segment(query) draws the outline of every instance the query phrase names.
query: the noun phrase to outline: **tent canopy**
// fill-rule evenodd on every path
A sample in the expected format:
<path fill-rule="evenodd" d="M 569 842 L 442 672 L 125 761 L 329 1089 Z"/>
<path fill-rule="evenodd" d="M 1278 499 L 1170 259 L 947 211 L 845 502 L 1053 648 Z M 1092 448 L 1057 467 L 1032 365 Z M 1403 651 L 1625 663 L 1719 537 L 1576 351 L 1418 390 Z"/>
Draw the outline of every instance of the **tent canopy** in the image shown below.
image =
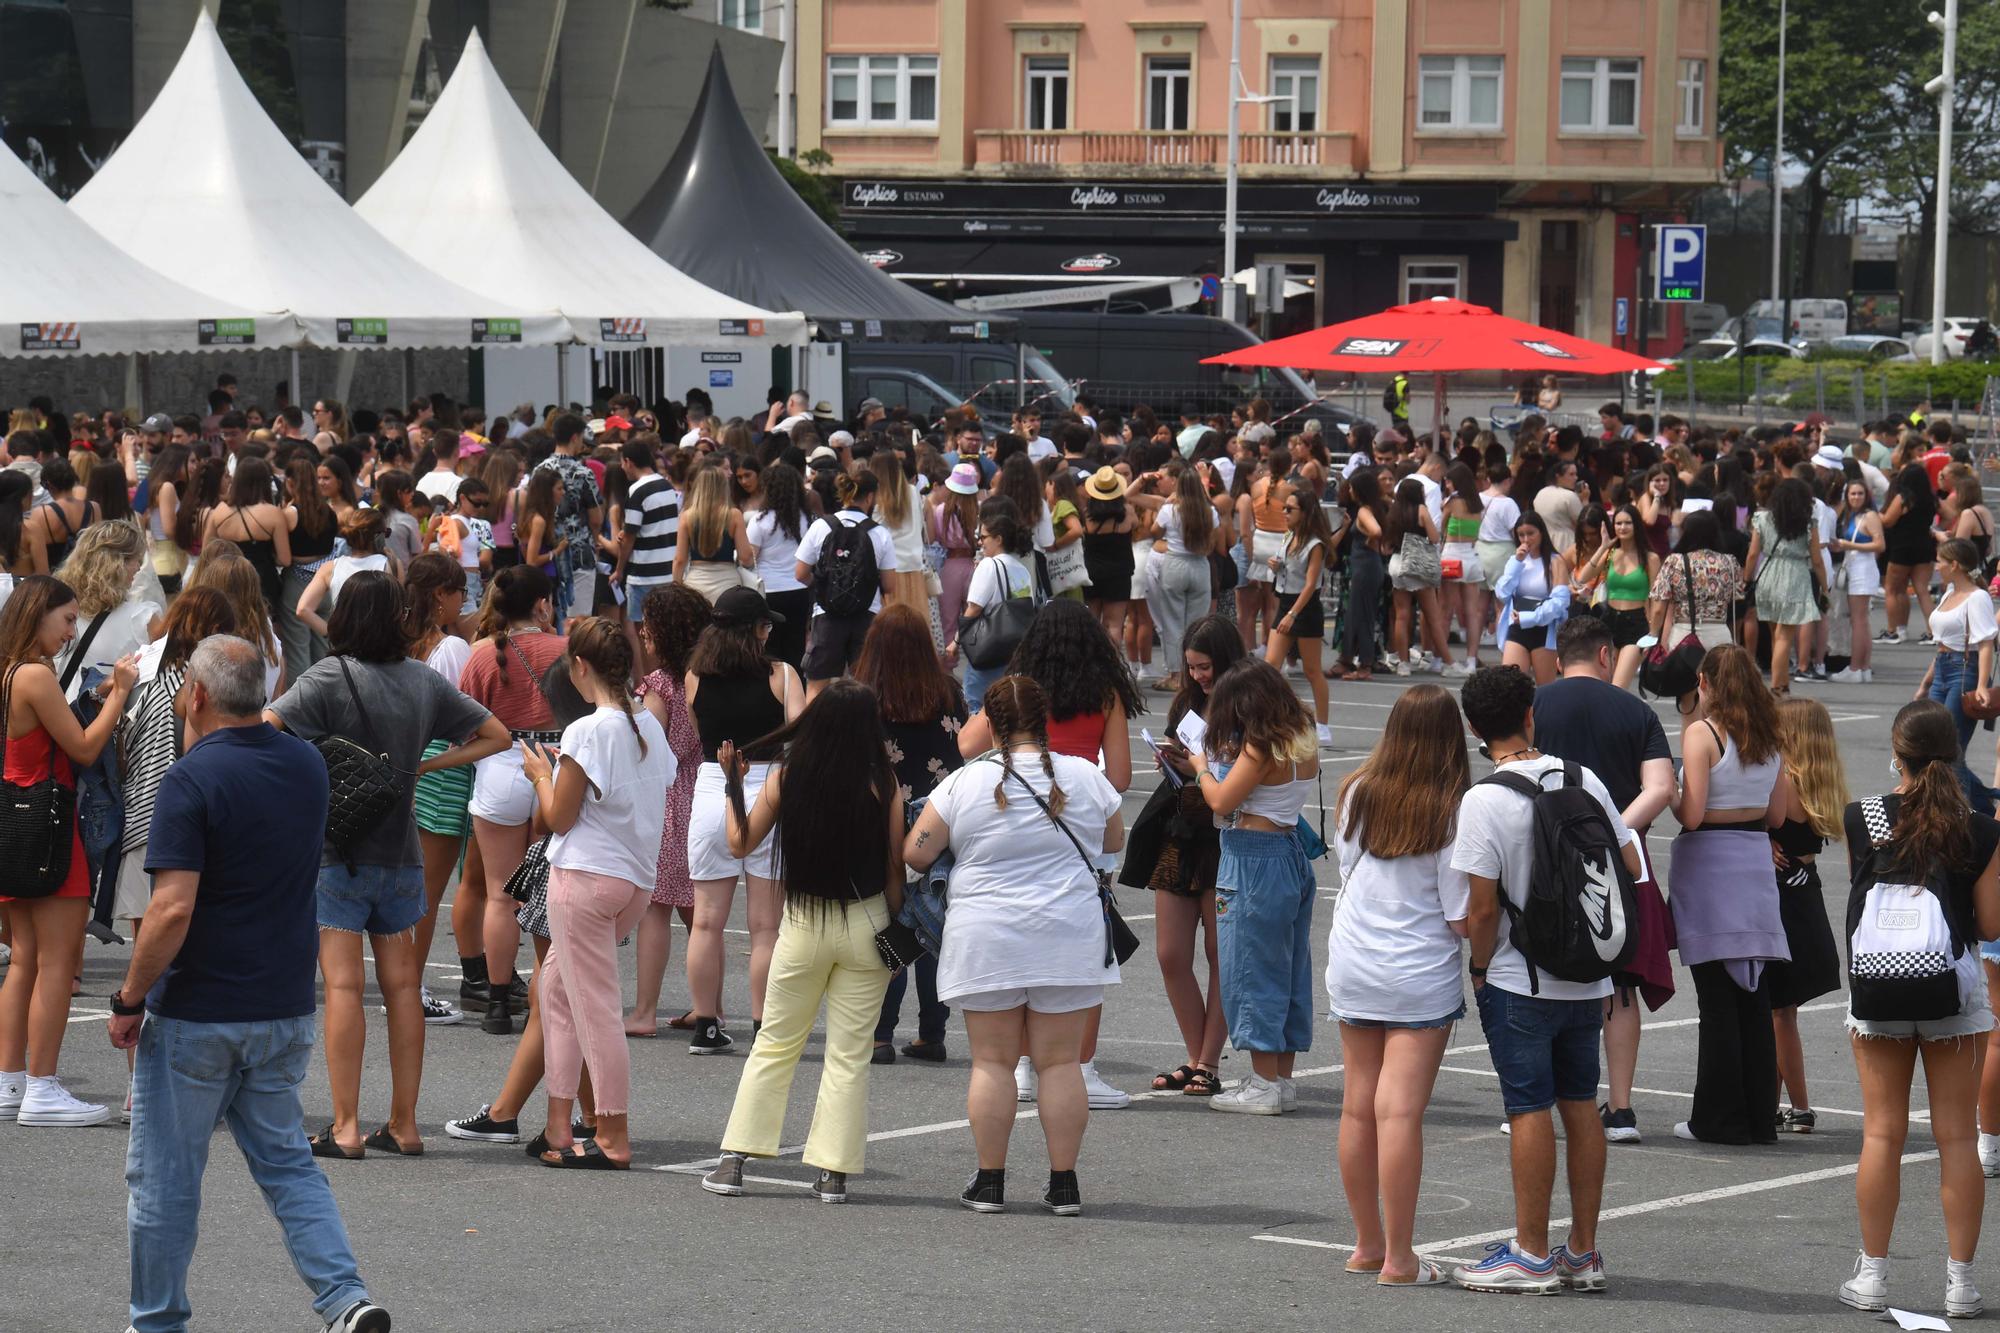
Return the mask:
<path fill-rule="evenodd" d="M 983 338 L 1013 327 L 1013 320 L 988 320 L 904 286 L 864 260 L 805 204 L 781 175 L 740 113 L 718 48 L 712 52 L 705 83 L 693 117 L 673 157 L 624 222 L 631 232 L 677 269 L 710 286 L 760 306 L 802 309 L 822 338 L 914 341 Z"/>
<path fill-rule="evenodd" d="M 508 294 L 520 304 L 558 309 L 580 341 L 628 347 L 632 344 L 803 343 L 807 337 L 804 316 L 761 308 L 704 286 L 659 258 L 599 206 L 544 144 L 505 88 L 475 31 L 433 109 L 377 182 L 353 207 L 384 236 L 436 272 L 476 292 Z"/>
<path fill-rule="evenodd" d="M 486 341 L 548 344 L 571 341 L 567 324 L 551 310 L 535 310 L 477 295 L 429 271 L 354 214 L 264 113 L 225 51 L 206 9 L 198 15 L 189 44 L 154 102 L 122 144 L 71 202 L 71 210 L 130 255 L 191 287 L 220 289 L 245 305 L 291 311 L 318 346 L 466 346 Z"/>
<path fill-rule="evenodd" d="M 206 346 L 280 347 L 296 343 L 301 335 L 294 319 L 274 311 L 259 312 L 197 292 L 133 259 L 71 212 L 13 153 L 0 146 L 0 254 L 6 255 L 5 281 L 0 283 L 0 355 L 75 355 L 197 351 Z"/>

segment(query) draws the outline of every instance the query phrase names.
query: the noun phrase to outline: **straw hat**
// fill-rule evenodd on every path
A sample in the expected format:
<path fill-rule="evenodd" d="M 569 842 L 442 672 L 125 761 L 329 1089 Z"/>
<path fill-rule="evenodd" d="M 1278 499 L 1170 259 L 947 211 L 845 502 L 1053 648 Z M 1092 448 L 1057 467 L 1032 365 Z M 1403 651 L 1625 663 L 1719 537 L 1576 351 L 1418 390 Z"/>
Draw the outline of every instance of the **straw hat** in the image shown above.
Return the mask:
<path fill-rule="evenodd" d="M 1085 484 L 1084 489 L 1087 495 L 1095 499 L 1109 501 L 1123 498 L 1127 490 L 1124 480 L 1112 467 L 1106 466 L 1098 469 Z"/>

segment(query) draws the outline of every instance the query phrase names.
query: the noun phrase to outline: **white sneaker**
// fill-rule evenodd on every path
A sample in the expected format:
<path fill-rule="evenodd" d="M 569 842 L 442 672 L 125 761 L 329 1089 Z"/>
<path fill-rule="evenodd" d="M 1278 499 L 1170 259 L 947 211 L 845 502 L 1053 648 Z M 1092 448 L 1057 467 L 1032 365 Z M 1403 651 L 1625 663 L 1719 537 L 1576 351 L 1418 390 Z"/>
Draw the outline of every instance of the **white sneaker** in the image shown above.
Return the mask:
<path fill-rule="evenodd" d="M 1015 1080 L 1017 1091 L 1017 1101 L 1021 1103 L 1034 1103 L 1037 1098 L 1038 1081 L 1036 1073 L 1028 1057 L 1022 1056 L 1015 1067 Z"/>
<path fill-rule="evenodd" d="M 1286 1113 L 1292 1113 L 1299 1110 L 1299 1100 L 1295 1080 L 1291 1078 L 1281 1078 L 1276 1081 L 1279 1087 L 1281 1096 L 1281 1112 Z"/>
<path fill-rule="evenodd" d="M 2000 1134 L 1988 1134 L 1981 1132 L 1978 1138 L 1978 1153 L 1984 1175 L 1990 1178 L 2000 1177 Z M 0 1087 L 0 1116 L 4 1116 L 5 1104 L 5 1089 Z"/>
<path fill-rule="evenodd" d="M 1319 723 L 1316 727 L 1318 745 L 1324 747 L 1329 747 L 1333 744 L 1329 724 Z"/>
<path fill-rule="evenodd" d="M 1089 1110 L 1123 1109 L 1131 1104 L 1130 1094 L 1109 1085 L 1096 1070 L 1093 1061 L 1087 1061 L 1080 1064 Z"/>
<path fill-rule="evenodd" d="M 1446 671 L 1447 665 L 1440 656 L 1432 655 L 1421 668 L 1430 674 L 1442 676 Z"/>
<path fill-rule="evenodd" d="M 26 1077 L 25 1072 L 10 1074 L 0 1074 L 0 1121 L 12 1121 L 16 1119 L 26 1091 Z"/>
<path fill-rule="evenodd" d="M 1948 1259 L 1944 1305 L 1946 1316 L 1953 1318 L 1976 1318 L 1984 1312 L 1983 1300 L 1972 1279 L 1971 1263 L 1960 1263 Z"/>
<path fill-rule="evenodd" d="M 1887 1308 L 1888 1285 L 1886 1277 L 1887 1258 L 1872 1258 L 1864 1254 L 1857 1256 L 1853 1276 L 1841 1284 L 1837 1296 L 1842 1303 L 1858 1310 L 1876 1312 Z"/>
<path fill-rule="evenodd" d="M 1399 658 L 1393 658 L 1392 662 L 1394 674 L 1399 677 L 1408 677 L 1412 671 L 1410 665 L 1406 660 Z"/>
<path fill-rule="evenodd" d="M 30 1079 L 26 1095 L 20 1105 L 17 1116 L 18 1123 L 25 1126 L 56 1127 L 81 1127 L 98 1125 L 110 1121 L 116 1113 L 108 1106 L 85 1102 L 72 1096 L 54 1076 L 44 1079 Z"/>
<path fill-rule="evenodd" d="M 1253 1072 L 1236 1087 L 1209 1099 L 1209 1109 L 1220 1112 L 1272 1116 L 1283 1114 L 1283 1095 L 1280 1083 L 1265 1080 Z"/>
<path fill-rule="evenodd" d="M 0 967 L 8 966 L 11 962 L 11 947 L 4 943 L 0 943 Z"/>

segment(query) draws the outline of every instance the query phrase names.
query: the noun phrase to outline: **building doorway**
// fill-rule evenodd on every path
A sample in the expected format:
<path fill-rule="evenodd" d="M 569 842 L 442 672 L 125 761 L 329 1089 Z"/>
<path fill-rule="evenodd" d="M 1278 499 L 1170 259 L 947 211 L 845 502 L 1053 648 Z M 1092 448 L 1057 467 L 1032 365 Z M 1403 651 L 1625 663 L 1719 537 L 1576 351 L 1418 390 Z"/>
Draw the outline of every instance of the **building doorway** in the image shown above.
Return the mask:
<path fill-rule="evenodd" d="M 1545 328 L 1568 334 L 1577 333 L 1580 226 L 1576 220 L 1543 220 L 1540 224 L 1539 285 L 1536 321 Z"/>

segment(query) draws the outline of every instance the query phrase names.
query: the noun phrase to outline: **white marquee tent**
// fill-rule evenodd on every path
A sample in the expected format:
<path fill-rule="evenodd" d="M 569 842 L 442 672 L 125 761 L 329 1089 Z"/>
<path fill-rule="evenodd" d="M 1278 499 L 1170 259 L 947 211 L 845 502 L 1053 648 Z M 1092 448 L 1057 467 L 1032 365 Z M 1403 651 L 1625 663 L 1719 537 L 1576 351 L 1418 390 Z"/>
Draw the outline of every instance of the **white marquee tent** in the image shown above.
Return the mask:
<path fill-rule="evenodd" d="M 0 146 L 0 255 L 5 255 L 4 281 L 0 281 L 0 356 L 77 355 L 199 351 L 207 347 L 283 347 L 297 343 L 302 333 L 291 315 L 256 311 L 195 291 L 131 258 L 73 213 L 11 152 Z"/>
<path fill-rule="evenodd" d="M 771 312 L 709 288 L 670 265 L 605 212 L 544 144 L 504 86 L 475 31 L 433 109 L 383 174 L 354 208 L 387 238 L 436 272 L 474 291 L 506 295 L 521 304 L 558 309 L 579 341 L 631 351 L 634 344 L 724 346 L 806 342 L 808 331 L 802 314 Z"/>
<path fill-rule="evenodd" d="M 425 268 L 366 223 L 324 182 L 266 115 L 230 60 L 205 9 L 182 56 L 154 102 L 123 143 L 70 203 L 72 211 L 133 257 L 186 284 L 225 291 L 242 304 L 292 311 L 313 346 L 344 348 L 466 346 L 484 343 L 554 344 L 572 341 L 569 326 L 553 309 L 522 306 L 475 294 Z"/>

